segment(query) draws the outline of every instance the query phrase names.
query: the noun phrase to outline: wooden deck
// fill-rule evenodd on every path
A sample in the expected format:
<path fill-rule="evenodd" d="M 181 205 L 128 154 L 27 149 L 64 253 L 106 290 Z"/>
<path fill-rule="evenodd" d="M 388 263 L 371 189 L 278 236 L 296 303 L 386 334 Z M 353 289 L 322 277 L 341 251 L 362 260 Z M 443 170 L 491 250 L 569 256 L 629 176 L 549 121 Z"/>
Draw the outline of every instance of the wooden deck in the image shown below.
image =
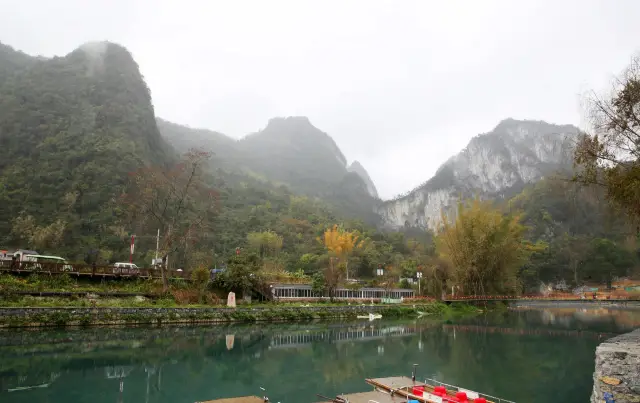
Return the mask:
<path fill-rule="evenodd" d="M 347 401 L 350 403 L 368 403 L 372 402 L 381 403 L 406 403 L 407 399 L 403 397 L 397 396 L 392 397 L 388 394 L 377 391 L 371 391 L 369 392 L 357 393 L 341 395 L 338 396 L 349 400 Z M 320 403 L 333 403 L 330 401 L 317 402 Z"/>
<path fill-rule="evenodd" d="M 410 388 L 414 386 L 429 386 L 423 382 L 417 381 L 412 381 L 411 377 L 401 376 L 393 377 L 374 378 L 366 379 L 367 383 L 375 387 L 382 387 L 386 389 L 393 389 Z"/>
<path fill-rule="evenodd" d="M 405 400 L 409 398 L 422 402 L 442 402 L 442 398 L 434 395 L 434 386 L 418 381 L 414 381 L 410 378 L 405 376 L 400 376 L 396 377 L 370 378 L 364 380 L 365 382 L 374 387 L 383 391 L 393 391 L 395 395 L 403 397 Z M 458 389 L 454 386 L 450 386 L 446 388 L 448 396 L 453 397 L 458 390 L 468 393 L 476 393 L 468 390 Z M 412 388 L 415 386 L 424 386 L 424 396 L 416 396 L 412 394 Z M 494 403 L 493 400 L 487 400 L 487 403 Z M 502 402 L 510 402 L 510 401 L 503 399 Z"/>
<path fill-rule="evenodd" d="M 264 400 L 255 396 L 246 396 L 244 397 L 228 398 L 213 400 L 204 401 L 195 403 L 264 403 Z"/>

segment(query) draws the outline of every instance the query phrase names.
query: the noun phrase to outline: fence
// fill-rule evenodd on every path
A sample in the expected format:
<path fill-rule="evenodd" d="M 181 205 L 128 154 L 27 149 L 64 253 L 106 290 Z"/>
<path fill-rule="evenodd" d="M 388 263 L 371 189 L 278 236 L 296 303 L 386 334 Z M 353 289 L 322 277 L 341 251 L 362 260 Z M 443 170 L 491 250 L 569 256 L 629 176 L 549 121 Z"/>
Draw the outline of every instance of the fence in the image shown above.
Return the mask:
<path fill-rule="evenodd" d="M 159 269 L 145 268 L 137 268 L 135 269 L 102 265 L 98 266 L 83 264 L 56 263 L 44 262 L 40 263 L 32 262 L 17 262 L 5 261 L 0 264 L 0 272 L 25 273 L 37 273 L 53 275 L 65 274 L 78 276 L 99 277 L 138 278 L 161 278 L 161 273 Z M 171 270 L 166 272 L 166 276 L 170 278 L 176 278 L 189 279 L 189 272 L 183 271 L 175 271 Z"/>

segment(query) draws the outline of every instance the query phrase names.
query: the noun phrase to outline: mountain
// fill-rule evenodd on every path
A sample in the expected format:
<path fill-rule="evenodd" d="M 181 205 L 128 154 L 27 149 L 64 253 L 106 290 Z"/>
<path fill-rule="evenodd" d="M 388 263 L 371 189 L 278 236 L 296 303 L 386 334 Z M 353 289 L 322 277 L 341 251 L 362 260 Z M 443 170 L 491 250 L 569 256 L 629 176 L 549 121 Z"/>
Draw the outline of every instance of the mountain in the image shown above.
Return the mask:
<path fill-rule="evenodd" d="M 193 128 L 173 123 L 160 118 L 156 118 L 157 127 L 162 136 L 178 153 L 182 154 L 193 148 L 198 148 L 213 153 L 212 163 L 214 167 L 233 170 L 240 169 L 241 159 L 237 141 L 221 133 L 205 129 Z"/>
<path fill-rule="evenodd" d="M 375 185 L 368 174 L 368 173 L 365 169 L 358 161 L 354 161 L 347 169 L 349 172 L 353 172 L 357 174 L 363 180 L 367 187 L 367 190 L 371 196 L 375 198 L 379 198 Z"/>
<path fill-rule="evenodd" d="M 173 160 L 173 153 L 161 136 L 157 128 L 149 90 L 132 56 L 124 47 L 108 42 L 96 42 L 83 45 L 65 56 L 47 59 L 27 56 L 4 45 L 0 46 L 0 102 L 0 148 L 4 155 L 0 162 L 0 243 L 16 244 L 20 231 L 32 232 L 37 229 L 45 236 L 53 223 L 64 230 L 64 236 L 86 249 L 96 245 L 96 236 L 105 236 L 105 228 L 113 224 L 113 209 L 107 208 L 128 181 L 129 172 L 144 164 L 164 164 Z M 38 228 L 12 228 L 15 218 L 30 216 L 34 219 Z"/>
<path fill-rule="evenodd" d="M 379 220 L 375 210 L 377 203 L 377 192 L 365 169 L 358 163 L 348 167 L 346 158 L 333 139 L 326 133 L 313 126 L 306 116 L 272 118 L 263 130 L 248 135 L 237 141 L 220 133 L 208 130 L 190 128 L 158 119 L 158 127 L 162 135 L 176 150 L 181 151 L 194 147 L 214 152 L 213 166 L 234 173 L 240 173 L 271 182 L 275 185 L 285 185 L 294 192 L 320 198 L 335 207 L 346 216 L 354 216 L 374 224 Z"/>
<path fill-rule="evenodd" d="M 478 195 L 485 198 L 504 198 L 514 195 L 523 189 L 526 184 L 530 184 L 558 170 L 571 167 L 573 141 L 578 133 L 578 128 L 570 125 L 555 125 L 540 121 L 506 119 L 498 124 L 491 132 L 475 136 L 463 151 L 451 158 L 440 167 L 432 178 L 407 194 L 384 203 L 377 209 L 387 227 L 396 228 L 407 226 L 415 226 L 436 229 L 441 219 L 441 211 L 451 212 L 459 199 Z"/>

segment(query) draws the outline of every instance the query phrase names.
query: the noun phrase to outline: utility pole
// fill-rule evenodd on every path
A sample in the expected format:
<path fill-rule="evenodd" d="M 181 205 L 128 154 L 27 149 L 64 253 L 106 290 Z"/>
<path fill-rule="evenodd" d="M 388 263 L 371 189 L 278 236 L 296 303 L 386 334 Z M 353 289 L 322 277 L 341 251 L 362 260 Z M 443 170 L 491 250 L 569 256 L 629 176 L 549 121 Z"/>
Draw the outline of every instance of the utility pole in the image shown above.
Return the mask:
<path fill-rule="evenodd" d="M 156 243 L 156 247 L 154 264 L 154 268 L 156 267 L 158 258 L 159 248 L 160 233 L 160 229 L 158 229 L 157 232 Z"/>
<path fill-rule="evenodd" d="M 165 269 L 168 270 L 169 268 L 169 252 L 168 250 L 166 256 Z M 168 228 L 167 241 L 171 242 L 170 241 L 171 231 L 171 226 L 170 224 Z"/>
<path fill-rule="evenodd" d="M 130 262 L 128 263 L 132 263 L 132 258 L 134 251 L 135 234 L 131 236 L 130 253 Z"/>

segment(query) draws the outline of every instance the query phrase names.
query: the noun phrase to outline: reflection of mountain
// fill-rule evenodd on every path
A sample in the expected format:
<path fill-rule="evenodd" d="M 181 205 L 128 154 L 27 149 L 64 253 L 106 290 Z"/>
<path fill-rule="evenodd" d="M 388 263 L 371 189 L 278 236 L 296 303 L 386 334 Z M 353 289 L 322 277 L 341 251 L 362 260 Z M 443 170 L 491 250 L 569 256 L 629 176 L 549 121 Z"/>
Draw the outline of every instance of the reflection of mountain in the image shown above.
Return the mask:
<path fill-rule="evenodd" d="M 594 337 L 568 337 L 567 331 L 619 332 L 614 321 L 595 325 L 574 320 L 572 330 L 559 325 L 543 326 L 540 311 L 509 312 L 465 319 L 455 331 L 448 325 L 422 321 L 278 324 L 265 325 L 140 328 L 114 328 L 25 332 L 0 332 L 0 403 L 48 402 L 135 403 L 169 403 L 202 401 L 226 397 L 259 394 L 264 386 L 271 401 L 292 402 L 317 401 L 316 392 L 327 395 L 363 391 L 365 377 L 410 375 L 413 363 L 419 364 L 418 377 L 424 376 L 517 401 L 557 401 L 575 403 L 587 400 L 591 392 L 594 349 L 600 341 Z M 48 388 L 36 388 L 8 394 L 6 389 L 47 383 L 51 373 L 61 374 Z M 234 335 L 233 347 L 228 350 L 227 335 Z M 299 348 L 272 348 L 289 343 Z M 541 330 L 558 330 L 562 337 Z"/>
<path fill-rule="evenodd" d="M 519 335 L 535 335 L 558 336 L 581 337 L 587 337 L 602 340 L 616 336 L 618 333 L 606 333 L 586 331 L 568 330 L 546 329 L 513 328 L 503 327 L 477 326 L 473 325 L 443 325 L 444 331 L 461 332 L 496 333 Z"/>
<path fill-rule="evenodd" d="M 624 331 L 632 330 L 640 325 L 640 309 L 636 308 L 606 307 L 575 307 L 571 308 L 563 307 L 553 307 L 545 308 L 521 306 L 515 309 L 530 317 L 532 321 L 537 321 L 544 325 L 556 327 L 561 326 L 568 329 L 572 328 L 585 326 L 596 327 L 606 327 L 613 323 L 618 328 Z"/>
<path fill-rule="evenodd" d="M 363 341 L 384 339 L 390 337 L 399 337 L 415 335 L 419 331 L 417 326 L 396 326 L 376 328 L 375 326 L 363 326 L 361 327 L 349 327 L 344 329 L 334 330 L 320 330 L 311 332 L 307 331 L 298 333 L 293 333 L 277 334 L 272 337 L 270 347 L 268 348 L 280 348 L 297 347 L 316 342 L 326 342 Z"/>

